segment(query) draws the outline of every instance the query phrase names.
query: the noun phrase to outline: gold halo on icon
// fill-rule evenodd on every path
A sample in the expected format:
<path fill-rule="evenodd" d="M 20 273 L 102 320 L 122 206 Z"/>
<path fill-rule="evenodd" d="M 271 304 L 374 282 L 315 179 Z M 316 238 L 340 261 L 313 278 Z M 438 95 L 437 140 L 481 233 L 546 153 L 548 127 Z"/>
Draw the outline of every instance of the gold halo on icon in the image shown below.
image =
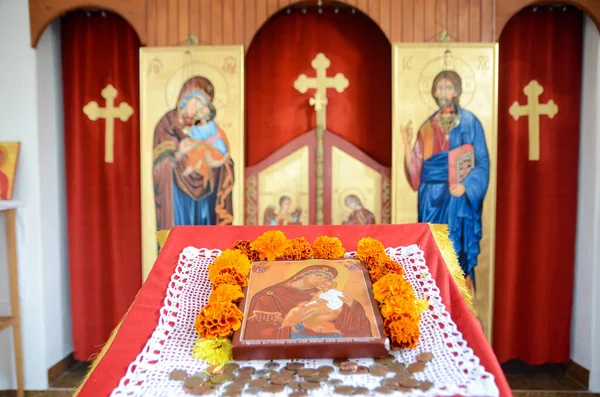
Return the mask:
<path fill-rule="evenodd" d="M 465 108 L 472 102 L 476 91 L 476 83 L 475 74 L 472 68 L 465 61 L 460 58 L 455 57 L 449 54 L 434 58 L 425 64 L 419 76 L 418 83 L 418 88 L 419 94 L 424 103 L 432 110 L 438 110 L 439 108 L 431 94 L 432 86 L 435 77 L 442 71 L 447 70 L 456 72 L 461 77 L 462 83 L 462 92 L 459 103 L 460 107 Z"/>
<path fill-rule="evenodd" d="M 220 123 L 224 118 L 227 111 L 228 98 L 229 94 L 229 88 L 226 80 L 221 72 L 213 66 L 203 62 L 194 62 L 191 57 L 189 62 L 176 70 L 166 84 L 165 95 L 166 103 L 169 109 L 174 109 L 177 105 L 177 101 L 183 84 L 189 79 L 195 76 L 207 78 L 213 84 L 215 95 L 212 102 L 217 111 L 215 119 L 215 122 Z"/>

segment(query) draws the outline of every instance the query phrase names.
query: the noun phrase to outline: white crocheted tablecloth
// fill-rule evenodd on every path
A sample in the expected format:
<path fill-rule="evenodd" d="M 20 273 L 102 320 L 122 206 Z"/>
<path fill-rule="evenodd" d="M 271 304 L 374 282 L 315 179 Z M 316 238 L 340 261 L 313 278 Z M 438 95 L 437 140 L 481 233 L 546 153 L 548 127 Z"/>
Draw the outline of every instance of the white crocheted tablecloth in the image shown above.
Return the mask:
<path fill-rule="evenodd" d="M 183 391 L 182 382 L 170 380 L 170 373 L 177 368 L 192 374 L 204 370 L 208 365 L 191 357 L 191 349 L 198 336 L 193 326 L 195 317 L 208 300 L 211 290 L 207 267 L 221 251 L 186 247 L 180 255 L 179 262 L 169 284 L 157 327 L 144 348 L 132 363 L 111 396 L 149 396 L 162 397 L 191 396 Z M 406 278 L 413 285 L 417 298 L 430 300 L 430 309 L 423 313 L 420 323 L 421 337 L 416 349 L 390 352 L 401 362 L 410 363 L 416 361 L 416 355 L 421 352 L 432 352 L 435 356 L 423 372 L 415 374 L 415 379 L 434 383 L 434 387 L 426 392 L 415 390 L 406 394 L 412 396 L 447 396 L 454 395 L 488 397 L 500 395 L 493 376 L 487 372 L 457 329 L 440 298 L 439 290 L 428 270 L 423 253 L 415 244 L 407 247 L 387 248 L 387 252 L 390 257 L 403 266 Z M 354 375 L 338 375 L 346 385 L 367 387 L 373 389 L 380 385 L 381 379 L 368 374 Z M 312 396 L 335 396 L 332 386 L 324 384 L 321 389 L 308 392 Z M 306 367 L 315 367 L 332 364 L 332 360 L 296 360 L 305 363 Z M 245 361 L 238 364 L 263 368 L 264 361 Z M 373 359 L 352 359 L 360 365 L 372 365 Z M 278 394 L 264 394 L 271 396 L 288 396 L 289 390 Z M 290 360 L 280 360 L 282 366 Z"/>

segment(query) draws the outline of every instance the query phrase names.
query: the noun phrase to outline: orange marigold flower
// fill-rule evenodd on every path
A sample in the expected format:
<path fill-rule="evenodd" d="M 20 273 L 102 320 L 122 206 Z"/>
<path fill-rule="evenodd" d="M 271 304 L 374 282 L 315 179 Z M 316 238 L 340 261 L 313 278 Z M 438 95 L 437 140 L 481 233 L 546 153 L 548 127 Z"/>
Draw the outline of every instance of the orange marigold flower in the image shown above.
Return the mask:
<path fill-rule="evenodd" d="M 303 237 L 294 239 L 289 241 L 290 243 L 281 258 L 288 261 L 295 260 L 300 260 L 309 259 L 313 257 L 313 250 L 311 244 Z"/>
<path fill-rule="evenodd" d="M 259 254 L 259 258 L 263 260 L 272 261 L 276 260 L 279 256 L 283 255 L 289 243 L 283 232 L 279 231 L 267 231 L 260 236 L 250 244 L 251 249 L 256 250 Z"/>
<path fill-rule="evenodd" d="M 224 267 L 219 269 L 215 276 L 214 280 L 210 279 L 213 285 L 213 292 L 220 284 L 225 284 L 236 285 L 240 287 L 244 287 L 248 285 L 248 280 L 246 276 L 240 273 L 236 267 Z"/>
<path fill-rule="evenodd" d="M 212 281 L 211 273 L 214 274 L 222 268 L 229 267 L 233 267 L 237 268 L 240 273 L 245 276 L 249 274 L 251 267 L 248 257 L 239 250 L 226 249 L 214 260 L 213 264 L 209 266 L 209 277 Z"/>
<path fill-rule="evenodd" d="M 411 349 L 416 347 L 420 336 L 420 331 L 418 322 L 408 317 L 401 317 L 400 319 L 388 323 L 385 329 L 386 335 L 390 336 L 391 346 L 394 349 L 401 349 L 406 348 Z"/>
<path fill-rule="evenodd" d="M 235 285 L 222 283 L 217 286 L 214 290 L 210 296 L 208 303 L 223 302 L 236 302 L 245 297 L 244 296 L 242 289 L 239 285 Z"/>
<path fill-rule="evenodd" d="M 386 255 L 382 262 L 381 261 L 380 266 L 384 269 L 384 273 L 387 274 L 393 273 L 396 274 L 403 275 L 404 273 L 402 266 L 393 260 L 388 256 Z"/>
<path fill-rule="evenodd" d="M 374 297 L 378 302 L 383 303 L 391 297 L 400 295 L 403 296 L 414 296 L 414 292 L 411 284 L 401 275 L 393 273 L 389 273 L 379 279 L 373 286 L 373 291 Z"/>
<path fill-rule="evenodd" d="M 374 284 L 379 281 L 382 277 L 386 275 L 386 273 L 384 273 L 384 269 L 379 267 L 373 267 L 368 270 L 370 275 L 371 281 Z"/>
<path fill-rule="evenodd" d="M 385 319 L 393 321 L 403 317 L 409 317 L 418 322 L 419 318 L 419 312 L 416 303 L 416 299 L 412 293 L 409 294 L 390 297 L 384 304 L 380 306 L 381 314 Z"/>
<path fill-rule="evenodd" d="M 387 256 L 385 253 L 378 253 L 378 254 L 367 257 L 364 261 L 364 262 L 366 266 L 369 270 L 373 268 L 379 267 L 382 262 L 384 261 Z"/>
<path fill-rule="evenodd" d="M 370 238 L 362 238 L 358 243 L 356 254 L 357 258 L 362 261 L 366 262 L 367 258 L 383 253 L 385 254 L 385 249 L 383 245 L 380 241 Z"/>
<path fill-rule="evenodd" d="M 195 320 L 194 326 L 198 334 L 203 338 L 229 337 L 232 331 L 237 331 L 240 327 L 242 322 L 243 314 L 235 304 L 231 303 L 217 302 L 219 303 L 210 303 L 205 306 L 198 315 Z"/>
<path fill-rule="evenodd" d="M 343 257 L 345 253 L 345 249 L 344 249 L 340 240 L 335 237 L 321 236 L 316 238 L 312 245 L 314 257 L 318 259 L 338 259 Z"/>
<path fill-rule="evenodd" d="M 251 242 L 252 241 L 244 240 L 237 240 L 234 244 L 233 249 L 236 249 L 240 250 L 243 254 L 247 256 L 250 262 L 258 261 L 260 259 L 259 256 L 259 252 L 250 248 Z"/>

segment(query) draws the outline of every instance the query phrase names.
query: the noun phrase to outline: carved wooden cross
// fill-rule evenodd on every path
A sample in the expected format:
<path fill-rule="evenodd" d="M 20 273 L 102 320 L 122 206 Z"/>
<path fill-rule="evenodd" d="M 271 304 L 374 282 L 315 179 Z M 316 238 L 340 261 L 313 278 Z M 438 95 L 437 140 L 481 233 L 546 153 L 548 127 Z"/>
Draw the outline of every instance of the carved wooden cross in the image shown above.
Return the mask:
<path fill-rule="evenodd" d="M 127 102 L 121 102 L 118 108 L 114 108 L 114 100 L 118 94 L 118 92 L 110 83 L 101 91 L 101 95 L 105 100 L 106 104 L 106 108 L 100 108 L 97 102 L 92 101 L 85 105 L 83 109 L 84 114 L 92 121 L 102 118 L 105 118 L 105 163 L 113 163 L 114 159 L 114 122 L 115 118 L 118 118 L 125 123 L 133 113 L 133 109 Z"/>
<path fill-rule="evenodd" d="M 539 116 L 546 115 L 551 119 L 558 113 L 558 107 L 551 98 L 546 104 L 539 104 L 539 97 L 544 91 L 543 87 L 536 80 L 532 80 L 524 87 L 523 91 L 528 99 L 528 105 L 520 106 L 517 100 L 510 107 L 509 112 L 516 121 L 521 116 L 528 116 L 529 152 L 529 161 L 538 161 L 540 157 Z"/>
<path fill-rule="evenodd" d="M 323 142 L 324 132 L 326 128 L 326 107 L 328 103 L 327 96 L 327 88 L 334 88 L 340 93 L 344 91 L 349 85 L 348 79 L 340 72 L 333 77 L 328 77 L 326 72 L 331 64 L 330 60 L 321 52 L 313 60 L 311 65 L 316 71 L 316 77 L 309 78 L 304 74 L 299 75 L 294 83 L 294 87 L 301 93 L 305 93 L 310 89 L 316 89 L 315 95 L 309 101 L 310 105 L 313 106 L 316 112 L 316 133 L 317 137 L 316 158 L 316 223 L 321 226 L 324 222 L 323 206 L 324 186 L 324 173 L 323 164 L 324 160 L 323 149 Z"/>

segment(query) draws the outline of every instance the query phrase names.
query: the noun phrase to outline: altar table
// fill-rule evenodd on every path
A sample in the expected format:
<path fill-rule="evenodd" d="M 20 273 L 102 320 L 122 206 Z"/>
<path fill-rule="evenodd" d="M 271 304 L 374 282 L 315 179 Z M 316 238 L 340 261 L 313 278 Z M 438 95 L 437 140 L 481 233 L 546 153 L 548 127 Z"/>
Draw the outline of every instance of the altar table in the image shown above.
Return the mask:
<path fill-rule="evenodd" d="M 501 396 L 511 396 L 512 394 L 498 362 L 477 321 L 472 314 L 451 275 L 436 241 L 431 227 L 427 224 L 409 224 L 405 225 L 333 226 L 286 226 L 274 227 L 252 226 L 194 226 L 176 227 L 171 230 L 169 237 L 147 279 L 127 313 L 115 330 L 92 366 L 90 371 L 75 395 L 81 397 L 94 397 L 107 396 L 117 387 L 127 368 L 144 347 L 156 327 L 168 284 L 178 262 L 179 255 L 184 248 L 189 246 L 222 249 L 230 248 L 237 239 L 252 240 L 267 230 L 282 230 L 288 238 L 305 237 L 309 242 L 322 235 L 339 237 L 347 251 L 354 251 L 360 238 L 369 237 L 380 240 L 386 248 L 416 244 L 424 252 L 429 270 L 439 289 L 442 300 L 456 325 L 487 371 L 493 375 Z"/>

